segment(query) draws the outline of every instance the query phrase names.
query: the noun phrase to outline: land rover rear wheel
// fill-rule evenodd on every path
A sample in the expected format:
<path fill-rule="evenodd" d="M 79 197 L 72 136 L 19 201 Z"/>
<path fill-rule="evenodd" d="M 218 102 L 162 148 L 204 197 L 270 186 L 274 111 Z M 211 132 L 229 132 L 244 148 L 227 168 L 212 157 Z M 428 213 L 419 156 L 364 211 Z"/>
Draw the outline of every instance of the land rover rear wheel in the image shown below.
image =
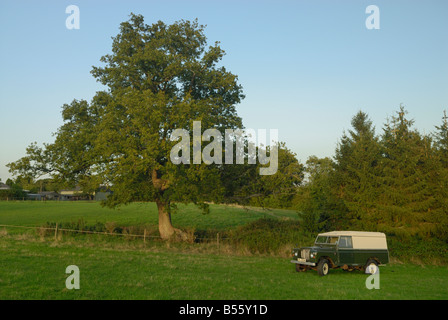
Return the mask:
<path fill-rule="evenodd" d="M 325 259 L 321 259 L 318 264 L 317 267 L 317 271 L 319 275 L 320 276 L 324 276 L 328 274 L 330 266 L 329 263 L 329 261 Z"/>
<path fill-rule="evenodd" d="M 369 274 L 374 274 L 378 268 L 378 263 L 377 261 L 373 259 L 369 259 L 366 264 L 365 267 L 366 272 L 371 273 Z"/>

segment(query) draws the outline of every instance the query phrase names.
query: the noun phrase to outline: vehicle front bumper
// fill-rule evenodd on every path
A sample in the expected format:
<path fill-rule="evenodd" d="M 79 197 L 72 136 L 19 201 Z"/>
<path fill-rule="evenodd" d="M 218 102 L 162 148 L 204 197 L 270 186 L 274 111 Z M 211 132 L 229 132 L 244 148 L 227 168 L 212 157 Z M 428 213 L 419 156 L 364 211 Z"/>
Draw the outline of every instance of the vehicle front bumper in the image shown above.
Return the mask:
<path fill-rule="evenodd" d="M 300 261 L 294 260 L 289 261 L 292 263 L 311 266 L 316 266 L 316 263 L 312 262 Z"/>

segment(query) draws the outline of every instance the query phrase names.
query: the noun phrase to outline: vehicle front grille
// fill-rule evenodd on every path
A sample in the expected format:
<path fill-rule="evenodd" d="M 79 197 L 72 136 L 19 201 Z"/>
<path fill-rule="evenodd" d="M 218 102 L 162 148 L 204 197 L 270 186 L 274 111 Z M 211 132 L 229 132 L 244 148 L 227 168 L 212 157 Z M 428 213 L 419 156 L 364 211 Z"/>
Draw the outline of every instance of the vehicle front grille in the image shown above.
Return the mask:
<path fill-rule="evenodd" d="M 309 260 L 310 256 L 310 249 L 302 249 L 301 252 L 301 258 L 308 260 Z"/>

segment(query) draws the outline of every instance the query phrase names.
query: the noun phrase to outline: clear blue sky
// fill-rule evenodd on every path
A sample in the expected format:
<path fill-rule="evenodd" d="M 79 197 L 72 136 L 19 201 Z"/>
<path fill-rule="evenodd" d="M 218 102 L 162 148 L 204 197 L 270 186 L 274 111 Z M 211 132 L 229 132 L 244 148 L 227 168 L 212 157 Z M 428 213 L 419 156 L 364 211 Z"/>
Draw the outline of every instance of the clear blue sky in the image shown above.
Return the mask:
<path fill-rule="evenodd" d="M 61 106 L 75 99 L 90 99 L 101 87 L 90 74 L 91 67 L 100 65 L 99 58 L 111 51 L 111 37 L 117 34 L 120 23 L 127 20 L 131 12 L 144 15 L 147 24 L 160 20 L 169 23 L 182 19 L 191 20 L 197 18 L 201 24 L 207 25 L 206 32 L 210 44 L 219 41 L 227 53 L 222 64 L 238 76 L 247 98 L 237 108 L 246 128 L 261 129 L 279 129 L 279 136 L 303 163 L 311 155 L 332 156 L 337 142 L 344 130 L 349 129 L 352 116 L 360 109 L 369 114 L 379 132 L 388 117 L 404 104 L 421 132 L 433 132 L 434 126 L 440 124 L 444 108 L 448 110 L 448 1 L 374 0 L 339 1 L 293 0 L 260 1 L 250 0 L 229 1 L 219 0 L 147 1 L 140 0 L 112 1 L 96 0 L 46 1 L 0 0 L 0 178 L 4 181 L 10 176 L 5 165 L 25 155 L 25 149 L 33 140 L 40 144 L 53 141 L 52 133 L 62 124 L 60 111 Z M 80 30 L 68 30 L 65 25 L 67 5 L 76 4 L 80 10 Z M 377 5 L 380 10 L 380 30 L 368 30 L 365 25 L 367 5 Z"/>

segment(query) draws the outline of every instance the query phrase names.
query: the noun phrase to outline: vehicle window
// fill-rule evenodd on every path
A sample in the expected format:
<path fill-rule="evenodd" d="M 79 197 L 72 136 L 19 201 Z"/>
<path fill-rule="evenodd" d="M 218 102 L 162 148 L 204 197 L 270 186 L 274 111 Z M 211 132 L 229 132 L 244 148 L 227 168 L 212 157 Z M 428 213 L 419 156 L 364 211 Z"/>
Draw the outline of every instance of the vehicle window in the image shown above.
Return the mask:
<path fill-rule="evenodd" d="M 318 236 L 316 239 L 315 243 L 327 243 L 327 237 L 325 236 Z"/>
<path fill-rule="evenodd" d="M 338 242 L 338 237 L 328 237 L 327 242 L 327 243 L 334 244 Z"/>
<path fill-rule="evenodd" d="M 350 236 L 341 236 L 339 242 L 339 248 L 352 248 L 352 237 Z"/>

